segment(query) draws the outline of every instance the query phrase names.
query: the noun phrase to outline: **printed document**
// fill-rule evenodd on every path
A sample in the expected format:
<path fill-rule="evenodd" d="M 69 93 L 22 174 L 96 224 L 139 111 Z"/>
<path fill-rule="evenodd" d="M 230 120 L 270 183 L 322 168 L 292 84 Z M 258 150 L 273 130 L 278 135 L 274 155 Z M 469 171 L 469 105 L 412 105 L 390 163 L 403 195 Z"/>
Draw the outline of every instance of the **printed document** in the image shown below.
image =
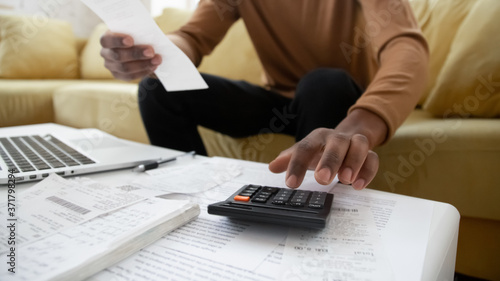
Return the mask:
<path fill-rule="evenodd" d="M 0 272 L 0 280 L 80 280 L 113 264 L 152 242 L 169 231 L 178 227 L 197 215 L 199 210 L 197 206 L 186 201 L 152 198 L 96 218 L 74 227 L 66 229 L 19 248 L 18 255 L 22 261 L 18 265 L 16 273 Z"/>
<path fill-rule="evenodd" d="M 77 225 L 101 215 L 138 202 L 156 194 L 151 191 L 129 186 L 112 187 L 106 186 L 91 180 L 67 180 L 55 174 L 51 175 L 24 192 L 20 194 L 18 221 L 20 227 L 16 237 L 18 245 L 23 245 L 54 233 L 63 229 Z M 8 249 L 6 240 L 2 240 L 2 249 Z M 0 216 L 6 215 L 1 213 L 8 209 L 1 207 Z"/>
<path fill-rule="evenodd" d="M 332 193 L 335 194 L 336 202 L 349 206 L 362 206 L 367 207 L 371 210 L 378 230 L 393 272 L 395 280 L 420 280 L 425 258 L 431 221 L 434 209 L 433 204 L 431 201 L 402 196 L 375 190 L 367 189 L 360 191 L 354 190 L 349 186 L 339 184 L 333 187 Z M 405 249 L 405 258 L 401 258 L 401 249 Z"/>
<path fill-rule="evenodd" d="M 336 183 L 329 186 L 322 186 L 314 182 L 313 172 L 308 171 L 303 187 L 308 189 L 330 191 L 335 195 L 332 217 L 334 224 L 332 229 L 326 229 L 321 235 L 311 230 L 298 229 L 281 231 L 272 226 L 249 222 L 235 221 L 222 217 L 207 215 L 206 210 L 207 204 L 224 200 L 243 185 L 250 183 L 284 187 L 284 174 L 273 174 L 269 172 L 266 164 L 237 160 L 225 159 L 226 163 L 233 162 L 240 174 L 213 188 L 198 193 L 182 194 L 169 194 L 166 198 L 191 200 L 200 203 L 201 213 L 198 219 L 178 229 L 123 261 L 93 276 L 88 280 L 166 280 L 171 279 L 190 280 L 303 280 L 284 277 L 283 272 L 300 269 L 302 262 L 298 257 L 311 258 L 308 248 L 320 253 L 327 250 L 332 261 L 338 266 L 342 258 L 345 265 L 356 263 L 354 267 L 345 267 L 344 276 L 363 276 L 368 270 L 388 280 L 420 280 L 428 241 L 428 236 L 433 209 L 433 202 L 372 190 L 357 191 L 348 186 Z M 322 271 L 325 264 L 308 262 L 308 271 L 299 272 L 301 277 L 309 276 L 307 280 L 314 280 L 315 274 L 307 275 L 307 272 Z M 331 245 L 321 245 L 321 240 L 345 239 Z M 327 277 L 337 277 L 327 270 Z M 346 250 L 349 243 L 353 245 L 352 249 Z M 244 258 L 248 255 L 252 256 L 251 261 Z M 400 257 L 404 248 L 405 258 Z M 340 255 L 336 256 L 336 250 L 341 250 Z M 375 264 L 381 268 L 374 268 Z"/>
<path fill-rule="evenodd" d="M 171 42 L 154 21 L 149 13 L 142 3 L 138 0 L 80 0 L 85 4 L 103 20 L 112 32 L 127 34 L 132 36 L 135 44 L 151 45 L 157 54 L 161 55 L 163 61 L 158 67 L 155 73 L 165 88 L 169 91 L 176 91 L 200 89 L 207 89 L 207 85 L 191 61 L 176 45 Z"/>
<path fill-rule="evenodd" d="M 151 177 L 143 177 L 131 184 L 149 189 L 161 191 L 165 193 L 180 193 L 187 194 L 204 192 L 231 180 L 241 174 L 241 168 L 234 162 L 228 162 L 219 158 L 209 158 L 201 162 L 195 161 L 190 161 L 189 164 L 173 166 L 166 165 L 159 168 L 146 171 Z"/>
<path fill-rule="evenodd" d="M 282 273 L 286 280 L 296 278 L 300 280 L 348 280 L 357 281 L 380 280 L 393 280 L 392 272 L 388 263 L 384 247 L 377 230 L 370 209 L 366 207 L 351 207 L 340 204 L 334 200 L 334 206 L 327 227 L 321 230 L 307 229 L 291 229 L 286 242 Z"/>

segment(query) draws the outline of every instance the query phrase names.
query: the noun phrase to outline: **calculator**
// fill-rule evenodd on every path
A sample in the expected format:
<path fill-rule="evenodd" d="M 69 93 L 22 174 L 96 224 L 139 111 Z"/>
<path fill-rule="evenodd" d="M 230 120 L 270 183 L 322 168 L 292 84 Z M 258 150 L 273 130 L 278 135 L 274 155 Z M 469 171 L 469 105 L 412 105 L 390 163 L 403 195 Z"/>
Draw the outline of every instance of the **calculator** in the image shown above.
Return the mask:
<path fill-rule="evenodd" d="M 324 192 L 301 190 L 248 184 L 244 186 L 224 201 L 212 204 L 208 206 L 208 212 L 209 214 L 226 216 L 232 218 L 277 224 L 297 227 L 320 228 L 324 228 L 328 219 L 333 201 L 334 194 Z"/>

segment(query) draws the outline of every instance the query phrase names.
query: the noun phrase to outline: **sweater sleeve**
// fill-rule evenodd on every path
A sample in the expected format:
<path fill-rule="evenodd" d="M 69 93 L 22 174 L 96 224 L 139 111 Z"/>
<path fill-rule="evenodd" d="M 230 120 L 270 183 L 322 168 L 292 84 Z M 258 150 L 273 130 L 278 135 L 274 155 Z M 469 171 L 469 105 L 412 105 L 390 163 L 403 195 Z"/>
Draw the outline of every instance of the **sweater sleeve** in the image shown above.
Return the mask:
<path fill-rule="evenodd" d="M 221 41 L 232 24 L 240 17 L 236 6 L 230 4 L 231 1 L 215 0 L 200 0 L 197 8 L 187 23 L 178 30 L 168 34 L 169 38 L 183 51 L 188 55 L 196 66 L 200 65 L 203 56 L 210 54 L 217 44 Z"/>
<path fill-rule="evenodd" d="M 372 81 L 358 101 L 350 108 L 349 112 L 358 108 L 366 109 L 380 116 L 386 123 L 388 127 L 388 134 L 385 141 L 389 140 L 415 107 L 425 87 L 427 78 L 428 58 L 428 49 L 427 44 L 419 28 L 409 3 L 405 0 L 359 0 L 366 20 L 365 31 L 377 56 L 379 68 Z"/>

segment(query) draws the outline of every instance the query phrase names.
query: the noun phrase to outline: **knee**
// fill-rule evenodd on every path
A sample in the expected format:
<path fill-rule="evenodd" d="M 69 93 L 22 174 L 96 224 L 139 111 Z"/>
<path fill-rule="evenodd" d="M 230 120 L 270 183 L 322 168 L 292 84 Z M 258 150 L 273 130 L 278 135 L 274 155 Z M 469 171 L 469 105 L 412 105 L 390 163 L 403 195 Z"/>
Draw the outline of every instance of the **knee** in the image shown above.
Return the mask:
<path fill-rule="evenodd" d="M 349 74 L 344 69 L 330 68 L 318 68 L 308 73 L 302 77 L 297 86 L 296 91 L 295 99 L 300 100 L 305 100 L 316 103 L 317 102 L 328 102 L 331 98 L 336 100 L 351 96 L 354 94 L 358 94 L 359 90 Z"/>
<path fill-rule="evenodd" d="M 337 89 L 342 88 L 347 86 L 351 83 L 351 79 L 349 74 L 345 70 L 341 69 L 333 68 L 318 68 L 308 73 L 302 77 L 297 86 L 297 90 L 302 89 L 306 90 L 315 89 Z"/>
<path fill-rule="evenodd" d="M 161 92 L 165 92 L 165 91 L 160 81 L 157 79 L 149 77 L 145 77 L 139 84 L 138 93 L 138 100 L 139 104 L 143 104 L 155 100 L 155 96 L 159 93 Z"/>

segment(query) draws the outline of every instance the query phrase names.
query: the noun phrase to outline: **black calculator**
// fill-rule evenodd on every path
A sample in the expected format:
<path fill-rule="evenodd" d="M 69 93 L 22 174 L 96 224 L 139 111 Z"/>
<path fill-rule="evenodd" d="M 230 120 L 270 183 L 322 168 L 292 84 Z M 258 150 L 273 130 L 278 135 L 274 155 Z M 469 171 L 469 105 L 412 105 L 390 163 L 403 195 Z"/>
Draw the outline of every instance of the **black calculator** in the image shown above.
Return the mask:
<path fill-rule="evenodd" d="M 328 219 L 333 201 L 334 194 L 324 192 L 312 191 L 256 185 L 249 184 L 244 186 L 226 200 L 221 202 L 215 203 L 208 206 L 208 214 L 227 216 L 233 218 L 262 222 L 299 227 L 320 228 L 324 228 Z"/>

